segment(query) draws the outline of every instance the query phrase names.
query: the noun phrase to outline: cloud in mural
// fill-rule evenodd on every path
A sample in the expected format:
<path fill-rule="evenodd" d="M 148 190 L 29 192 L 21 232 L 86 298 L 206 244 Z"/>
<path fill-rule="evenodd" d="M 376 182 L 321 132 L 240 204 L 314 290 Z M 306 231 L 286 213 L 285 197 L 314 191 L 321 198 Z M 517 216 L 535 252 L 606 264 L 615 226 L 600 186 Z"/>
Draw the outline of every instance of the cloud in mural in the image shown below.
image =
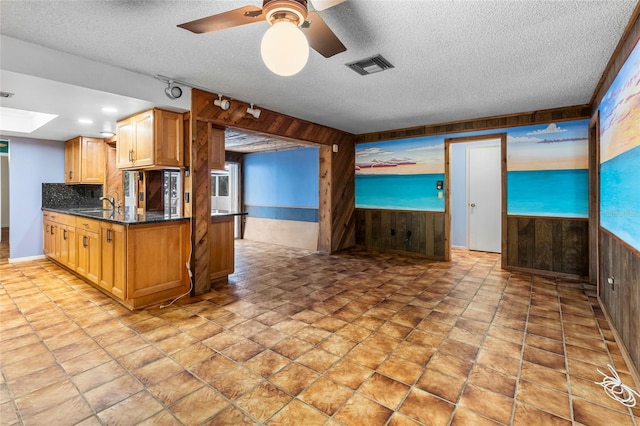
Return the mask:
<path fill-rule="evenodd" d="M 545 140 L 540 138 L 534 137 L 529 137 L 525 136 L 517 137 L 509 135 L 507 136 L 508 143 L 538 143 L 543 141 Z M 533 133 L 527 133 L 529 135 Z"/>
<path fill-rule="evenodd" d="M 414 152 L 432 150 L 440 150 L 444 149 L 444 144 L 438 144 L 436 145 L 430 145 L 418 147 L 416 148 L 406 149 L 405 152 Z"/>
<path fill-rule="evenodd" d="M 544 129 L 533 131 L 526 134 L 529 135 L 538 135 L 542 134 L 559 133 L 565 132 L 568 130 L 566 129 L 561 127 L 554 123 L 551 123 Z"/>
<path fill-rule="evenodd" d="M 371 148 L 367 148 L 356 152 L 356 157 L 363 157 L 373 155 L 392 154 L 392 153 L 386 150 L 384 150 L 380 148 L 373 147 Z"/>

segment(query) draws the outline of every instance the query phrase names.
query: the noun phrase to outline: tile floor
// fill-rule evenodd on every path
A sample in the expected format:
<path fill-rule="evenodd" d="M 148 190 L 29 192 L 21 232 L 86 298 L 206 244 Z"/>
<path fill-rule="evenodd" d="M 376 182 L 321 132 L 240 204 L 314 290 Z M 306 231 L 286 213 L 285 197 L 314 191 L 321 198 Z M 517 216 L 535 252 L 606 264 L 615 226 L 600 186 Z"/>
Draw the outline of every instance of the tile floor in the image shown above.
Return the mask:
<path fill-rule="evenodd" d="M 498 255 L 455 250 L 452 263 L 429 262 L 413 257 L 356 250 L 332 256 L 244 241 L 237 244 L 237 270 L 228 284 L 219 284 L 209 293 L 167 307 L 131 312 L 48 260 L 12 264 L 0 260 L 1 369 L 0 390 L 0 424 L 91 425 L 95 424 L 326 425 L 460 425 L 525 424 L 640 425 L 640 409 L 630 410 L 608 398 L 594 381 L 602 378 L 595 370 L 612 363 L 628 385 L 632 380 L 590 286 L 501 271 Z"/>

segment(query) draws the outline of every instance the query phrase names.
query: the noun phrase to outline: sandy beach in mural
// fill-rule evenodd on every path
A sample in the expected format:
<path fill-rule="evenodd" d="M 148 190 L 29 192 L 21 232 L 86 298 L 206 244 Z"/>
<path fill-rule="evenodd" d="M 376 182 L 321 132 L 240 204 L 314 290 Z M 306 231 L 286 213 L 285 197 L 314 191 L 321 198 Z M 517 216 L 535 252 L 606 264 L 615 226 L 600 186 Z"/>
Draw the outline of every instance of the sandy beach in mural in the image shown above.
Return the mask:
<path fill-rule="evenodd" d="M 384 175 L 399 174 L 403 175 L 416 174 L 433 174 L 442 172 L 442 166 L 430 165 L 423 163 L 418 163 L 414 164 L 401 164 L 393 166 L 381 166 L 371 167 L 356 165 L 356 175 Z"/>

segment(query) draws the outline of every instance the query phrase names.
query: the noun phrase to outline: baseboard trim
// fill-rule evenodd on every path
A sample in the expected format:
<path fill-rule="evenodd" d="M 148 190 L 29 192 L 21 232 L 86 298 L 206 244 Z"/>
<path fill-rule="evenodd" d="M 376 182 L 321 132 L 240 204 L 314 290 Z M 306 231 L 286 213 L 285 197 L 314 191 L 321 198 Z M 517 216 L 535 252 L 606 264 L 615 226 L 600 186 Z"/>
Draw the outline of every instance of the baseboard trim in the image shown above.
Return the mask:
<path fill-rule="evenodd" d="M 36 255 L 38 256 L 33 256 L 17 258 L 9 258 L 8 261 L 10 263 L 18 263 L 30 261 L 41 260 L 46 258 L 46 256 L 44 255 Z"/>
<path fill-rule="evenodd" d="M 622 354 L 624 360 L 635 383 L 635 389 L 640 389 L 640 374 L 638 370 L 632 360 L 625 345 L 614 324 L 613 321 L 600 297 L 598 295 L 597 299 L 601 309 L 608 323 L 613 335 L 615 340 L 619 347 Z"/>

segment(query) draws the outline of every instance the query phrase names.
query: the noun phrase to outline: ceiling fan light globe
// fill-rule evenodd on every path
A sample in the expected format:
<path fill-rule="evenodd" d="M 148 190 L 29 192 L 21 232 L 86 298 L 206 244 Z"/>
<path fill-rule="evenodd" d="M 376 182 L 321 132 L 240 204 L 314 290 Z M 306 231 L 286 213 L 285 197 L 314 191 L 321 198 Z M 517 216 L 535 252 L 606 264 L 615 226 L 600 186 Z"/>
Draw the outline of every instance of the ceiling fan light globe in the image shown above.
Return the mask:
<path fill-rule="evenodd" d="M 309 47 L 307 39 L 300 29 L 293 23 L 287 20 L 282 20 L 276 22 L 267 30 L 262 39 L 261 46 L 261 54 L 263 61 L 269 70 L 278 75 L 283 76 L 290 76 L 295 74 L 302 70 L 308 61 L 309 51 Z"/>

